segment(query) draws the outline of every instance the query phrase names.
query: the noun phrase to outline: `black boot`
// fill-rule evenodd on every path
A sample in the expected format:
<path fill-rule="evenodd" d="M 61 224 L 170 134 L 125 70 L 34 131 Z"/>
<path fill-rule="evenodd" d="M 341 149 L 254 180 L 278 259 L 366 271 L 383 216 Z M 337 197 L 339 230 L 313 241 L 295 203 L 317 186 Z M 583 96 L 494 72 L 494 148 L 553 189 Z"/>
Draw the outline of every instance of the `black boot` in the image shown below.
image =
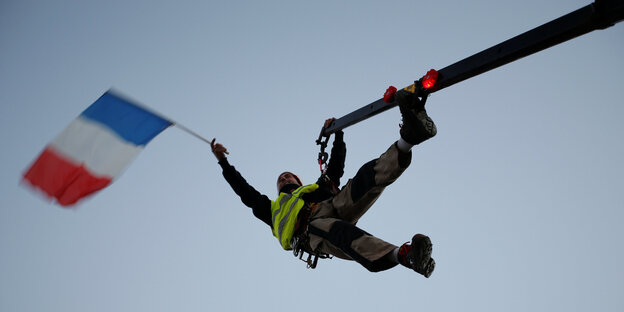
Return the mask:
<path fill-rule="evenodd" d="M 433 258 L 431 258 L 432 248 L 432 244 L 430 238 L 422 234 L 417 234 L 412 237 L 411 245 L 407 243 L 403 244 L 399 249 L 398 254 L 399 263 L 421 274 L 427 278 L 431 275 L 435 267 L 435 262 Z"/>
<path fill-rule="evenodd" d="M 428 116 L 424 107 L 424 102 L 413 93 L 402 89 L 396 93 L 395 98 L 399 105 L 400 111 L 402 115 L 403 123 L 400 132 L 401 137 L 407 142 L 411 144 L 416 145 L 436 135 L 437 129 L 432 119 Z"/>

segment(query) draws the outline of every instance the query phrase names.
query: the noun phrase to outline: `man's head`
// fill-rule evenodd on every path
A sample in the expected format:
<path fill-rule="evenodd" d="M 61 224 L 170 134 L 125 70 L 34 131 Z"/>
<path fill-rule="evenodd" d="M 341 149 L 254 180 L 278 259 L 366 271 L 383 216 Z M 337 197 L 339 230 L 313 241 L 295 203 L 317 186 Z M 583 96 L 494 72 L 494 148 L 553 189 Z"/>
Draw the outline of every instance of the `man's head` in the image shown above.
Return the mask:
<path fill-rule="evenodd" d="M 277 183 L 277 187 L 279 193 L 285 185 L 294 184 L 302 187 L 302 183 L 300 179 L 294 174 L 290 172 L 287 171 L 282 173 L 278 176 Z"/>

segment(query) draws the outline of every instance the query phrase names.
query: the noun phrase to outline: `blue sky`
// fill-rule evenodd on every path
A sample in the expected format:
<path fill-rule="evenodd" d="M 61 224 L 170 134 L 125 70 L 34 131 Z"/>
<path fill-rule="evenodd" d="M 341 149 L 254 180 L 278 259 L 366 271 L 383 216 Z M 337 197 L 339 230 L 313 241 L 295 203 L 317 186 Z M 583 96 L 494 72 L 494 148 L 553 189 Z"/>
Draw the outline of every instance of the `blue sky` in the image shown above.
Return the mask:
<path fill-rule="evenodd" d="M 437 268 L 429 280 L 401 267 L 373 275 L 355 263 L 336 259 L 322 261 L 316 270 L 309 270 L 288 252 L 283 252 L 267 226 L 254 218 L 227 185 L 207 144 L 173 127 L 155 138 L 116 182 L 71 210 L 50 204 L 20 184 L 20 176 L 47 143 L 105 91 L 112 87 L 208 138 L 215 137 L 230 150 L 229 161 L 261 192 L 273 197 L 277 174 L 288 169 L 309 183 L 318 177 L 316 137 L 325 118 L 340 117 L 381 97 L 389 84 L 403 88 L 432 68 L 439 69 L 590 3 L 586 1 L 362 1 L 1 1 L 0 5 L 0 139 L 2 143 L 0 190 L 0 311 L 284 311 L 348 310 L 499 311 L 623 311 L 622 284 L 624 280 L 622 240 L 624 155 L 621 93 L 624 47 L 623 24 L 585 35 L 435 93 L 426 104 L 438 127 L 438 136 L 414 149 L 412 165 L 357 224 L 368 232 L 399 245 L 418 232 L 432 237 Z M 347 151 L 346 178 L 355 174 L 359 166 L 380 154 L 398 138 L 399 111 L 394 109 L 346 129 Z"/>

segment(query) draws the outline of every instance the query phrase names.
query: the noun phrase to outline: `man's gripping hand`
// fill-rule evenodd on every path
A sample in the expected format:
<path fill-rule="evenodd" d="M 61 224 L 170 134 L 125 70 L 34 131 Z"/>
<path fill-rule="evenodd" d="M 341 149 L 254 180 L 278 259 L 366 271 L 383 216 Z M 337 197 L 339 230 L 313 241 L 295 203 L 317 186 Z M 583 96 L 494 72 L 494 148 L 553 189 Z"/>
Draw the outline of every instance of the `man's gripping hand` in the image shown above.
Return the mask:
<path fill-rule="evenodd" d="M 216 139 L 215 137 L 211 142 L 211 146 L 213 154 L 214 154 L 218 161 L 222 161 L 222 160 L 226 159 L 226 154 L 229 155 L 229 154 L 227 150 L 223 145 L 219 143 L 215 143 Z"/>
<path fill-rule="evenodd" d="M 324 123 L 324 129 L 330 128 L 328 127 L 337 119 L 332 117 L 332 118 L 327 119 Z"/>

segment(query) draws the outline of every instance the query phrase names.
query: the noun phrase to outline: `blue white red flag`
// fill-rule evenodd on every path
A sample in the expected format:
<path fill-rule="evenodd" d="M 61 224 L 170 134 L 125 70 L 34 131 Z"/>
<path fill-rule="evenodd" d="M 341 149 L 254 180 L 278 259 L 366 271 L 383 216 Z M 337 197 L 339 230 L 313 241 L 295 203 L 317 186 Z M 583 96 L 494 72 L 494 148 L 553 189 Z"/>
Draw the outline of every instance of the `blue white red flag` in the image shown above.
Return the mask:
<path fill-rule="evenodd" d="M 73 205 L 82 198 L 91 194 L 107 186 L 116 179 L 149 141 L 173 123 L 109 91 L 98 99 L 64 129 L 44 150 L 24 174 L 24 180 L 34 187 L 39 189 L 63 206 Z"/>

